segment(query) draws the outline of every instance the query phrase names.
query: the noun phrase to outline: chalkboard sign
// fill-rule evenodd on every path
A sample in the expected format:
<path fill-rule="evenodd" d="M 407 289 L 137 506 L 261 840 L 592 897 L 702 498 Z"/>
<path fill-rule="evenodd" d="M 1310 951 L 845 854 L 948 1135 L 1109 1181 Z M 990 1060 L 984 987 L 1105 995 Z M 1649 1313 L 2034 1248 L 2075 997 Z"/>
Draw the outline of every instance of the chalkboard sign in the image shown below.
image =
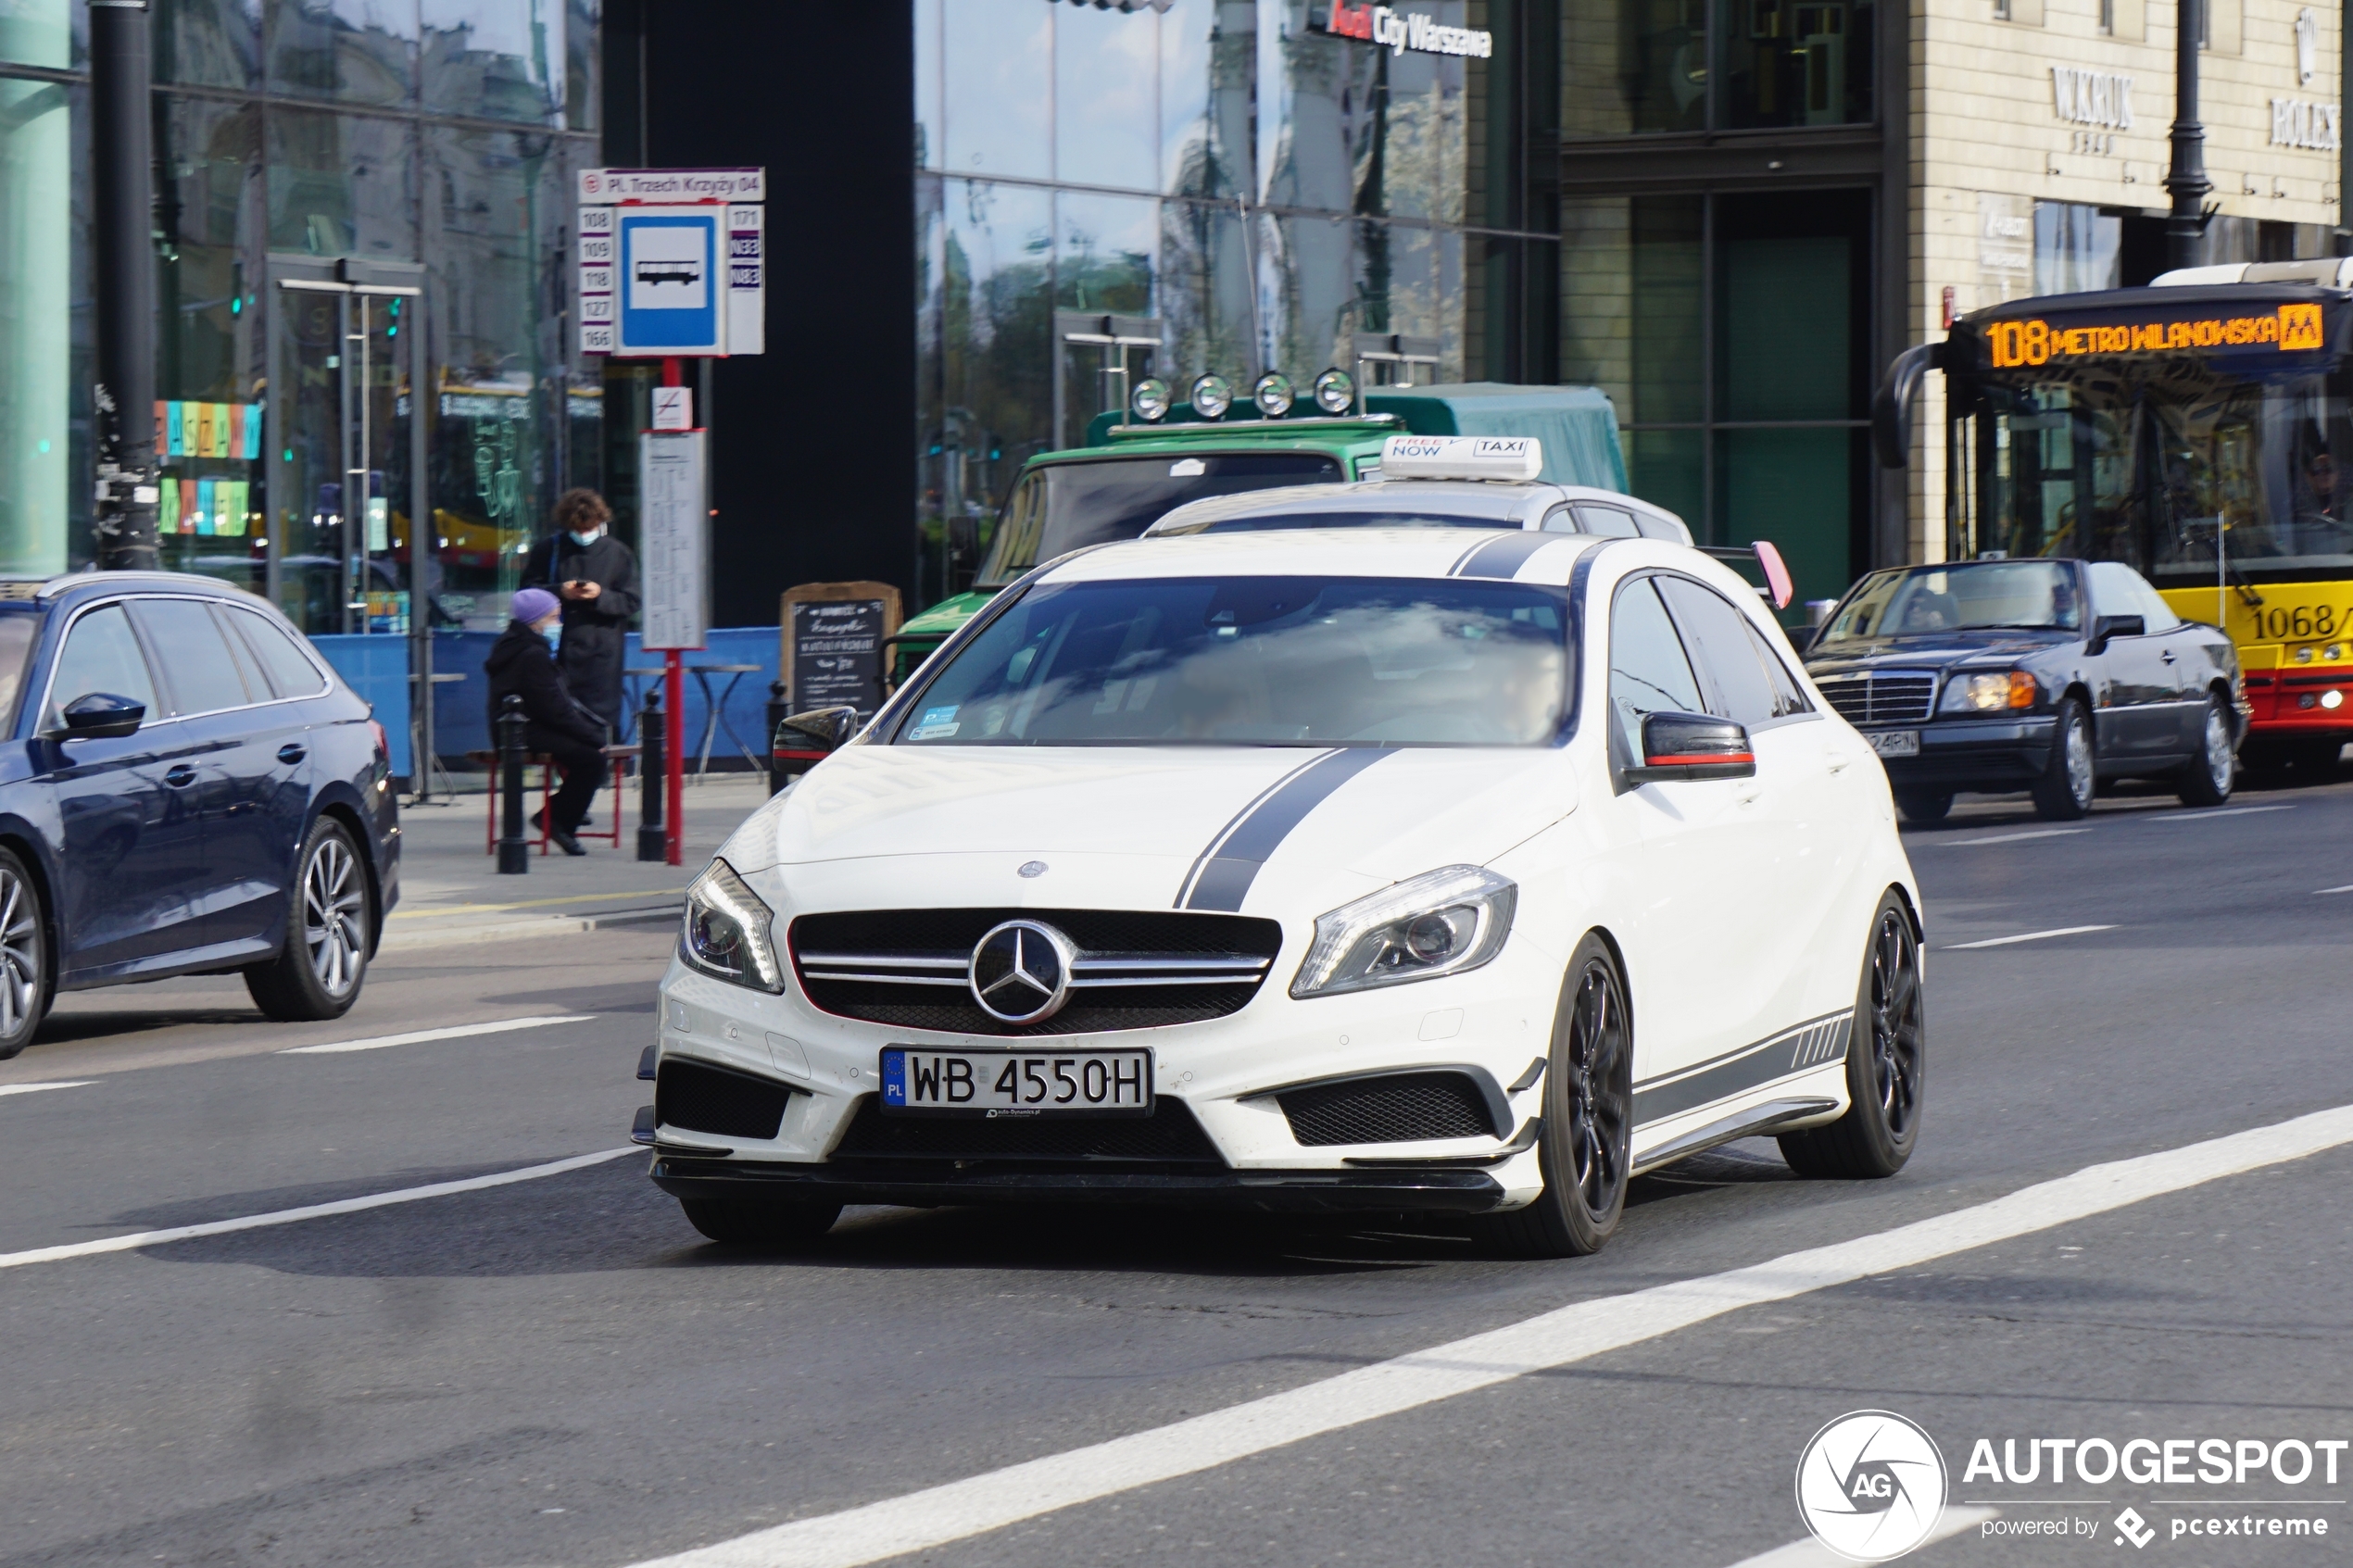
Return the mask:
<path fill-rule="evenodd" d="M 790 711 L 800 712 L 826 707 L 849 706 L 871 714 L 883 701 L 884 658 L 882 642 L 887 633 L 887 607 L 882 599 L 799 602 L 790 606 L 792 644 Z"/>

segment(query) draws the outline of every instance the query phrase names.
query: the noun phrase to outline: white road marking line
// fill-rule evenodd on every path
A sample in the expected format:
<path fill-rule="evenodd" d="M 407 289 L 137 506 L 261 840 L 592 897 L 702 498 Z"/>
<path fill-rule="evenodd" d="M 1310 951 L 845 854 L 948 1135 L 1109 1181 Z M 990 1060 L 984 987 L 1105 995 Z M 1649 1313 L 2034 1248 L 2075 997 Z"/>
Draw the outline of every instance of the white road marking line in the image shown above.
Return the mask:
<path fill-rule="evenodd" d="M 2315 890 L 2314 896 L 2318 896 L 2353 893 L 2353 884 L 2347 884 Z"/>
<path fill-rule="evenodd" d="M 2113 924 L 2095 924 L 2034 932 L 1947 946 L 1946 950 L 1965 950 L 1989 947 L 2073 935 L 2117 929 Z"/>
<path fill-rule="evenodd" d="M 1835 1553 L 1811 1537 L 1742 1561 L 1732 1568 L 1852 1568 L 1852 1561 Z M 1977 1528 L 1981 1524 L 1996 1516 L 1996 1511 L 1989 1508 L 1948 1506 L 1932 1530 L 1911 1551 L 1922 1550 L 1936 1543 Z"/>
<path fill-rule="evenodd" d="M 92 1080 L 78 1081 L 55 1081 L 0 1085 L 0 1096 L 29 1094 L 42 1091 L 85 1086 L 97 1081 Z"/>
<path fill-rule="evenodd" d="M 1326 1434 L 1654 1339 L 1747 1307 L 1771 1303 L 1931 1261 L 2237 1174 L 2353 1143 L 2353 1105 L 2189 1146 L 2095 1167 L 1934 1218 L 1733 1271 L 1577 1303 L 1512 1324 L 1183 1421 L 837 1512 L 800 1520 L 638 1564 L 635 1568 L 851 1568 L 975 1537 L 1029 1518 L 1202 1471 Z"/>
<path fill-rule="evenodd" d="M 2051 838 L 2088 833 L 2094 830 L 2084 828 L 2038 830 L 1963 840 L 1928 840 L 1931 846 L 1955 847 L 1986 846 Z"/>
<path fill-rule="evenodd" d="M 2138 820 L 2150 822 L 2170 822 L 2203 821 L 2260 813 L 2291 810 L 2295 807 L 2284 805 L 2271 805 L 2208 810 L 2193 810 L 2178 812 L 2148 813 Z"/>
<path fill-rule="evenodd" d="M 588 1021 L 595 1015 L 551 1015 L 524 1017 L 490 1022 L 446 1027 L 370 1038 L 286 1048 L 275 1054 L 332 1054 L 346 1053 Z"/>
<path fill-rule="evenodd" d="M 177 1241 L 296 1223 L 499 1186 L 565 1173 L 642 1150 L 630 1145 L 510 1171 L 259 1214 L 1 1254 L 0 1269 L 134 1249 Z"/>

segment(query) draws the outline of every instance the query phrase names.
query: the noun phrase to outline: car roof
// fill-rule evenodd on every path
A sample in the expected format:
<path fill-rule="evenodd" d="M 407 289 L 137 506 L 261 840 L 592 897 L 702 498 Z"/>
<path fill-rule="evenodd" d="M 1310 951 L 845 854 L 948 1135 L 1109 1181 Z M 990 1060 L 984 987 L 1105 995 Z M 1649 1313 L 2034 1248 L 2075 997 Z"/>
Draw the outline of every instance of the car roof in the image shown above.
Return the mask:
<path fill-rule="evenodd" d="M 0 599 L 50 601 L 84 590 L 114 592 L 139 589 L 149 591 L 192 592 L 265 606 L 268 600 L 224 580 L 205 574 L 163 571 L 98 571 L 94 569 L 55 576 L 0 575 Z"/>
<path fill-rule="evenodd" d="M 1374 479 L 1360 482 L 1278 487 L 1204 498 L 1173 508 L 1147 529 L 1147 537 L 1202 532 L 1239 520 L 1303 513 L 1403 512 L 1491 521 L 1497 527 L 1537 528 L 1559 506 L 1598 505 L 1630 514 L 1648 535 L 1690 545 L 1690 530 L 1676 514 L 1630 495 L 1588 486 L 1565 486 L 1541 482 L 1518 483 L 1484 481 Z M 1577 533 L 1593 533 L 1580 518 Z"/>
<path fill-rule="evenodd" d="M 1312 575 L 1428 578 L 1472 575 L 1565 585 L 1578 558 L 1603 542 L 1595 536 L 1567 533 L 1502 534 L 1419 528 L 1366 528 L 1363 529 L 1211 533 L 1140 538 L 1077 551 L 1042 568 L 1041 580 L 1061 583 L 1132 580 L 1163 577 Z M 1490 558 L 1473 561 L 1484 550 Z"/>

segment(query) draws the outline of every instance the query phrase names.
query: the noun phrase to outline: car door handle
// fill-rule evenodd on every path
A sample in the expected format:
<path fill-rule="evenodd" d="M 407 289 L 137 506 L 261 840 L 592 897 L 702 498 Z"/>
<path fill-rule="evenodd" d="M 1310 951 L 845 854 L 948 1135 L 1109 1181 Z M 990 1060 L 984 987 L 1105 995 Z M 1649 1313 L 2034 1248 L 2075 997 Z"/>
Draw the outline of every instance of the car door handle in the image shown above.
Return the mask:
<path fill-rule="evenodd" d="M 290 743 L 280 747 L 276 754 L 277 759 L 280 762 L 290 766 L 301 762 L 307 756 L 307 748 L 299 744 Z"/>
<path fill-rule="evenodd" d="M 1832 772 L 1843 771 L 1850 763 L 1851 759 L 1848 754 L 1843 750 L 1831 749 L 1825 752 L 1824 759 L 1828 770 Z"/>
<path fill-rule="evenodd" d="M 1761 797 L 1761 786 L 1753 781 L 1744 781 L 1736 786 L 1734 793 L 1735 802 L 1743 806 L 1755 803 Z"/>
<path fill-rule="evenodd" d="M 2162 661 L 2170 665 L 2176 662 L 2176 656 L 2171 649 L 2162 650 L 2161 657 Z"/>
<path fill-rule="evenodd" d="M 183 788 L 195 783 L 197 777 L 197 771 L 189 764 L 176 764 L 164 774 L 164 782 L 173 788 Z"/>

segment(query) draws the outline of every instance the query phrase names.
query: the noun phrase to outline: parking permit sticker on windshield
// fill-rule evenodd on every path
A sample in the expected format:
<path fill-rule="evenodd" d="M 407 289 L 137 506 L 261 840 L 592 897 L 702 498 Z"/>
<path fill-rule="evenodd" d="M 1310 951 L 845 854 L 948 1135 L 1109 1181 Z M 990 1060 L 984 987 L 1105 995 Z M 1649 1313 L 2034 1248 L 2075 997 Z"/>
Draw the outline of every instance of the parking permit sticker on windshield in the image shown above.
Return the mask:
<path fill-rule="evenodd" d="M 960 725 L 954 721 L 960 706 L 946 706 L 926 709 L 922 713 L 915 727 L 910 731 L 908 738 L 916 741 L 956 735 Z"/>

